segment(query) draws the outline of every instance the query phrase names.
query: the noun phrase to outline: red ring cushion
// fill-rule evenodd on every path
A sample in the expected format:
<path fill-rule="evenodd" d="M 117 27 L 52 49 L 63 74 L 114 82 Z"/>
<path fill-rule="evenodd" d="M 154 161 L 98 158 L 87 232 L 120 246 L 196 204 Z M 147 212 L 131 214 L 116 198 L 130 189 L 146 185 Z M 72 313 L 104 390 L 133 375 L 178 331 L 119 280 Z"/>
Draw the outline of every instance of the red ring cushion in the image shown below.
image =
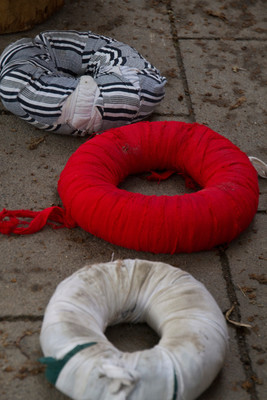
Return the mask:
<path fill-rule="evenodd" d="M 246 155 L 227 139 L 205 126 L 180 122 L 143 122 L 109 130 L 83 144 L 70 158 L 61 174 L 58 184 L 58 190 L 69 218 L 73 220 L 85 230 L 112 243 L 129 248 L 157 253 L 191 252 L 210 249 L 218 244 L 228 243 L 248 227 L 257 210 L 259 194 L 257 173 Z M 194 193 L 172 196 L 147 196 L 142 194 L 128 192 L 117 187 L 128 175 L 154 170 L 174 170 L 191 176 L 203 189 Z"/>

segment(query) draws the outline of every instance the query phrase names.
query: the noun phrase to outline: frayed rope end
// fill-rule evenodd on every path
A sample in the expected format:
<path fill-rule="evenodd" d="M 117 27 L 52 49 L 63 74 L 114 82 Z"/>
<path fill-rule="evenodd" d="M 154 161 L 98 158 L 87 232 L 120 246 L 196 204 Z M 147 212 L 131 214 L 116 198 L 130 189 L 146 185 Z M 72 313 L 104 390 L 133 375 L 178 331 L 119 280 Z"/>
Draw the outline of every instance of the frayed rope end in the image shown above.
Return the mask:
<path fill-rule="evenodd" d="M 65 210 L 60 207 L 55 206 L 47 208 L 41 211 L 21 210 L 9 210 L 3 209 L 0 213 L 0 233 L 8 235 L 13 234 L 31 234 L 40 231 L 45 225 L 49 225 L 54 229 L 64 228 L 62 227 L 72 228 L 76 226 L 76 223 L 67 216 Z"/>

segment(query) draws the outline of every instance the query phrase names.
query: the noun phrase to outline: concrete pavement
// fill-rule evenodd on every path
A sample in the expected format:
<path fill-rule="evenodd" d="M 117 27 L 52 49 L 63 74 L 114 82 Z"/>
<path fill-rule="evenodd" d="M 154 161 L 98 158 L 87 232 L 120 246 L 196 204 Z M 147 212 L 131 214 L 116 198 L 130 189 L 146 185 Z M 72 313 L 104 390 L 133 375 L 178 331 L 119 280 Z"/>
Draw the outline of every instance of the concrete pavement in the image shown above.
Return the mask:
<path fill-rule="evenodd" d="M 124 249 L 101 240 L 79 229 L 54 231 L 47 228 L 33 236 L 0 236 L 0 399 L 5 400 L 62 400 L 67 398 L 45 381 L 42 367 L 36 361 L 41 354 L 39 334 L 45 307 L 59 282 L 87 263 L 110 261 L 111 257 L 118 258 L 142 258 L 162 261 L 186 270 L 207 286 L 224 313 L 234 305 L 232 320 L 252 325 L 250 329 L 229 325 L 229 349 L 224 367 L 210 388 L 201 396 L 199 400 L 262 400 L 267 398 L 266 281 L 267 253 L 267 182 L 260 178 L 260 201 L 258 211 L 250 227 L 226 248 L 193 254 L 159 255 Z M 134 47 L 158 68 L 168 80 L 165 98 L 150 120 L 180 120 L 205 124 L 229 139 L 248 154 L 267 160 L 266 108 L 267 100 L 266 82 L 267 78 L 266 42 L 267 38 L 266 5 L 263 1 L 222 0 L 186 1 L 129 0 L 111 1 L 65 0 L 65 6 L 48 20 L 30 31 L 0 36 L 0 52 L 13 41 L 26 36 L 33 37 L 41 31 L 52 29 L 88 30 L 113 37 Z M 56 190 L 58 177 L 69 157 L 86 139 L 64 137 L 38 130 L 20 120 L 0 106 L 0 208 L 17 209 L 23 208 L 38 210 L 61 202 Z M 156 336 L 144 325 L 135 330 L 130 326 L 123 328 L 109 328 L 108 336 L 125 351 L 153 345 Z M 175 177 L 159 184 L 129 177 L 123 185 L 125 189 L 150 194 L 172 194 L 184 191 L 182 181 Z"/>

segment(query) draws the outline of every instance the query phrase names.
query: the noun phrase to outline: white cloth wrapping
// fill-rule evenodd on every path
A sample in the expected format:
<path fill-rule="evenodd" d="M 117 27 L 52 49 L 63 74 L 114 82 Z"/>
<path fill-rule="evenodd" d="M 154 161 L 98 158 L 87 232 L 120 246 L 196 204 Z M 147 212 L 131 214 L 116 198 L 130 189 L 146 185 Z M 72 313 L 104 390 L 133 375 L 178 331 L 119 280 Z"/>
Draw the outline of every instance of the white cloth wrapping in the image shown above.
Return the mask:
<path fill-rule="evenodd" d="M 40 340 L 44 355 L 60 359 L 77 346 L 90 342 L 97 342 L 93 346 L 83 349 L 70 358 L 61 371 L 56 382 L 56 387 L 65 394 L 76 400 L 169 400 L 173 399 L 188 400 L 197 398 L 211 383 L 222 367 L 227 347 L 228 334 L 224 317 L 214 299 L 204 286 L 189 274 L 179 269 L 164 263 L 130 259 L 86 266 L 59 284 L 47 307 L 42 327 Z M 111 344 L 104 335 L 105 327 L 123 322 L 139 323 L 145 322 L 160 335 L 160 342 L 151 349 L 129 353 L 120 351 Z M 177 394 L 174 389 L 177 383 Z"/>
<path fill-rule="evenodd" d="M 84 135 L 88 133 L 97 132 L 101 129 L 102 123 L 102 116 L 97 106 L 97 101 L 100 95 L 100 91 L 98 86 L 94 79 L 88 75 L 81 76 L 78 84 L 76 88 L 63 104 L 61 114 L 57 122 L 59 124 L 66 124 L 73 128 L 76 131 L 81 131 Z M 101 74 L 107 74 L 114 73 L 123 76 L 139 91 L 140 91 L 139 79 L 137 74 L 142 72 L 135 68 L 131 68 L 126 66 L 116 67 L 105 66 L 100 68 Z"/>
<path fill-rule="evenodd" d="M 100 113 L 95 105 L 96 101 L 99 97 L 100 91 L 96 83 L 92 77 L 88 76 L 82 76 L 79 81 L 78 85 L 74 91 L 67 99 L 63 104 L 61 116 L 58 120 L 58 124 L 67 124 L 72 127 L 76 130 L 85 132 L 84 134 L 98 131 L 102 124 L 102 117 Z"/>

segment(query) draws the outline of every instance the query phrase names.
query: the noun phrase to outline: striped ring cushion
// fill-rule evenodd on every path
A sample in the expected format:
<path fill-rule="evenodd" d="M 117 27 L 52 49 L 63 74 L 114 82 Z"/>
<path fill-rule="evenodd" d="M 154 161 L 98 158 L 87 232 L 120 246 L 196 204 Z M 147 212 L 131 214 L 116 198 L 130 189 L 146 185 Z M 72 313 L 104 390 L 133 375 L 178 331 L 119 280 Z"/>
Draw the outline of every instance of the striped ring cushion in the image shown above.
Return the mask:
<path fill-rule="evenodd" d="M 0 60 L 0 94 L 3 105 L 10 111 L 38 128 L 63 134 L 82 135 L 98 132 L 111 128 L 138 121 L 148 116 L 164 97 L 164 86 L 167 80 L 160 75 L 159 71 L 152 65 L 133 48 L 116 40 L 90 32 L 64 31 L 48 31 L 38 35 L 34 39 L 24 38 L 8 46 L 2 54 Z"/>

